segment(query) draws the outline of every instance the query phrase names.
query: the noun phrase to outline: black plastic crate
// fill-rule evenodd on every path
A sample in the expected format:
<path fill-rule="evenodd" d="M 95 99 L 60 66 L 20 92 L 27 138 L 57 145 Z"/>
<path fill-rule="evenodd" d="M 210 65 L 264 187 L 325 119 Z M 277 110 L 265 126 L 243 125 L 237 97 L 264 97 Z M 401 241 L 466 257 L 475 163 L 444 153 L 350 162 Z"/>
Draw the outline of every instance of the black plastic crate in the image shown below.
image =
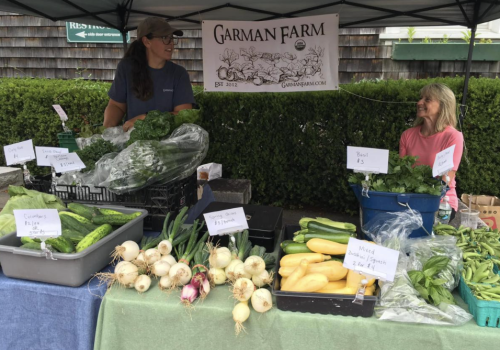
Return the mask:
<path fill-rule="evenodd" d="M 370 317 L 373 315 L 375 304 L 377 300 L 377 296 L 364 296 L 364 300 L 363 305 L 353 304 L 354 295 L 345 295 L 314 293 L 307 293 L 284 291 L 279 290 L 278 287 L 281 283 L 281 277 L 278 273 L 279 269 L 279 262 L 284 254 L 283 250 L 279 247 L 279 252 L 276 269 L 276 277 L 273 284 L 272 293 L 276 299 L 276 305 L 279 310 L 287 311 L 304 312 L 336 315 Z M 286 225 L 279 243 L 287 239 L 293 239 L 293 233 L 300 230 L 300 226 L 290 225 Z"/>
<path fill-rule="evenodd" d="M 149 213 L 148 217 L 144 220 L 144 228 L 150 230 L 161 231 L 165 217 L 169 213 L 175 216 L 182 207 L 195 205 L 198 201 L 197 192 L 197 183 L 196 172 L 187 178 L 180 180 L 171 182 L 161 185 L 153 185 L 140 190 L 120 195 L 115 194 L 104 187 L 98 187 L 90 188 L 89 186 L 63 185 L 52 186 L 50 175 L 35 179 L 32 184 L 25 187 L 41 192 L 53 194 L 60 198 L 66 203 L 75 202 L 92 205 L 100 205 L 109 204 L 141 209 L 146 209 Z"/>
<path fill-rule="evenodd" d="M 257 245 L 265 247 L 267 252 L 273 252 L 277 241 L 281 233 L 282 225 L 283 209 L 278 207 L 265 206 L 245 204 L 221 202 L 212 202 L 205 208 L 198 218 L 201 222 L 205 220 L 203 214 L 218 211 L 241 207 L 243 208 L 248 221 L 249 231 L 249 239 L 252 245 Z M 224 246 L 228 246 L 229 240 L 228 235 L 215 236 L 214 243 Z"/>

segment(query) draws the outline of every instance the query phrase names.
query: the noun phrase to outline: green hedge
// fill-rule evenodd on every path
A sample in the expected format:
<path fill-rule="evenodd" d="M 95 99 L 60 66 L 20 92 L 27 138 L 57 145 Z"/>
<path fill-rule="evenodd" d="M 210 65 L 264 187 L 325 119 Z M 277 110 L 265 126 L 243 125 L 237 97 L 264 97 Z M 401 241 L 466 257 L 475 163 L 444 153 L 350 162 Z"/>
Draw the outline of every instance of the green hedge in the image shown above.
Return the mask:
<path fill-rule="evenodd" d="M 382 148 L 397 150 L 401 133 L 412 124 L 420 88 L 430 82 L 436 81 L 445 83 L 456 93 L 457 101 L 461 101 L 464 78 L 443 78 L 441 79 L 384 81 L 342 85 L 345 91 L 290 93 L 206 93 L 199 87 L 195 87 L 196 99 L 203 112 L 203 125 L 210 134 L 210 147 L 206 162 L 223 163 L 224 177 L 245 178 L 252 180 L 252 197 L 256 203 L 282 205 L 316 205 L 340 211 L 356 210 L 356 201 L 347 183 L 346 145 Z M 58 103 L 65 109 L 70 119 L 69 126 L 75 128 L 81 126 L 84 115 L 90 123 L 101 123 L 110 84 L 77 80 L 67 81 L 34 79 L 0 79 L 0 143 L 7 144 L 32 138 L 37 145 L 57 145 L 57 134 L 60 130 L 60 121 L 50 105 Z M 500 195 L 500 178 L 497 174 L 500 168 L 500 79 L 471 79 L 469 87 L 468 110 L 463 128 L 469 163 L 463 158 L 457 177 L 459 193 Z M 381 103 L 358 97 L 353 94 L 376 100 L 390 101 L 399 103 Z"/>

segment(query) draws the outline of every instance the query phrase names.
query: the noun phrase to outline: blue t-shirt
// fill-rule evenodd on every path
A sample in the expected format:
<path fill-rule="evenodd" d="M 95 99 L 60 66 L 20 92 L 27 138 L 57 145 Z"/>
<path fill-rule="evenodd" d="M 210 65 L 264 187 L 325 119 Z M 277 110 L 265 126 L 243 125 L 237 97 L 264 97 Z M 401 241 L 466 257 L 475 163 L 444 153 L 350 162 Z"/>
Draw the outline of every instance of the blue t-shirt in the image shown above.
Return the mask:
<path fill-rule="evenodd" d="M 132 64 L 130 59 L 122 59 L 118 65 L 114 80 L 108 94 L 110 98 L 117 102 L 127 104 L 126 120 L 130 119 L 153 110 L 157 110 L 171 112 L 176 106 L 195 102 L 189 76 L 186 70 L 182 67 L 169 61 L 167 61 L 163 68 L 159 69 L 148 67 L 153 83 L 154 89 L 154 93 L 153 97 L 146 101 L 142 101 L 134 96 L 132 88 Z"/>

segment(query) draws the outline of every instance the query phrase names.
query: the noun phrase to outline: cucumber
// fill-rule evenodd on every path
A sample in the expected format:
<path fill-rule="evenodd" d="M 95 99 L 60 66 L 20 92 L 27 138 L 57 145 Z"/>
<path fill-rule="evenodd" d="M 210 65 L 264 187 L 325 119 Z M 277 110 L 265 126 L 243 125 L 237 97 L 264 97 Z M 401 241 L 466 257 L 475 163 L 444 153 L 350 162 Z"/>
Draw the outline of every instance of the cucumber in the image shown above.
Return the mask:
<path fill-rule="evenodd" d="M 112 226 L 108 224 L 105 224 L 100 226 L 96 229 L 87 235 L 80 241 L 76 247 L 76 253 L 80 252 L 94 244 L 112 232 L 113 230 Z"/>
<path fill-rule="evenodd" d="M 35 242 L 31 242 L 29 243 L 23 244 L 20 248 L 36 250 L 40 250 L 41 252 L 41 243 Z M 55 252 L 55 250 L 51 247 L 47 247 L 49 251 Z"/>
<path fill-rule="evenodd" d="M 93 224 L 92 223 L 91 221 L 77 214 L 68 211 L 66 212 L 60 212 L 60 215 L 64 215 L 69 216 L 73 218 L 78 221 L 81 225 L 91 231 L 95 230 L 98 226 Z"/>
<path fill-rule="evenodd" d="M 61 221 L 62 229 L 70 229 L 81 233 L 85 235 L 86 235 L 94 230 L 96 228 L 91 228 L 84 225 L 74 218 L 68 215 L 65 215 L 61 213 L 60 212 L 59 215 Z"/>
<path fill-rule="evenodd" d="M 62 232 L 62 236 L 63 236 L 67 239 L 69 239 L 72 243 L 77 244 L 85 237 L 85 234 L 79 232 L 74 230 L 68 229 L 63 229 Z"/>
<path fill-rule="evenodd" d="M 295 243 L 290 243 L 286 245 L 284 249 L 283 249 L 286 254 L 308 253 L 314 253 L 307 247 L 306 243 L 299 243 L 293 242 Z"/>
<path fill-rule="evenodd" d="M 73 243 L 67 239 L 63 236 L 58 236 L 60 237 L 48 239 L 47 238 L 46 243 L 51 245 L 54 249 L 62 253 L 70 253 L 74 252 L 75 249 Z"/>
<path fill-rule="evenodd" d="M 35 238 L 35 239 L 29 237 L 23 236 L 25 237 L 21 237 L 21 243 L 25 244 L 30 243 L 38 243 L 42 242 L 40 240 Z"/>
<path fill-rule="evenodd" d="M 79 203 L 73 203 L 75 202 L 67 204 L 68 209 L 77 214 L 89 220 L 91 220 L 93 216 L 94 212 L 94 208 L 89 206 L 84 205 Z"/>
<path fill-rule="evenodd" d="M 103 215 L 124 215 L 123 213 L 110 209 L 100 208 L 98 208 L 98 211 Z"/>
<path fill-rule="evenodd" d="M 92 220 L 93 223 L 99 225 L 107 224 L 115 226 L 121 226 L 136 218 L 141 215 L 141 212 L 136 212 L 131 214 L 113 215 L 98 215 L 93 217 Z"/>

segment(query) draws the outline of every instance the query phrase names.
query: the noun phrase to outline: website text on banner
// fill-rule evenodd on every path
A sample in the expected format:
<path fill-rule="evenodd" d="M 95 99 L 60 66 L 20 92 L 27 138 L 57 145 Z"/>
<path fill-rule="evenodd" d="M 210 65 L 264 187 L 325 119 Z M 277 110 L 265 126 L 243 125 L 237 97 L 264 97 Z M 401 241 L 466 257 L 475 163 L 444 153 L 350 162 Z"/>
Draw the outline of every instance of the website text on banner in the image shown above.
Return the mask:
<path fill-rule="evenodd" d="M 204 91 L 261 92 L 281 92 L 304 91 L 338 90 L 338 48 L 339 14 L 324 15 L 258 22 L 250 21 L 202 21 Z"/>

